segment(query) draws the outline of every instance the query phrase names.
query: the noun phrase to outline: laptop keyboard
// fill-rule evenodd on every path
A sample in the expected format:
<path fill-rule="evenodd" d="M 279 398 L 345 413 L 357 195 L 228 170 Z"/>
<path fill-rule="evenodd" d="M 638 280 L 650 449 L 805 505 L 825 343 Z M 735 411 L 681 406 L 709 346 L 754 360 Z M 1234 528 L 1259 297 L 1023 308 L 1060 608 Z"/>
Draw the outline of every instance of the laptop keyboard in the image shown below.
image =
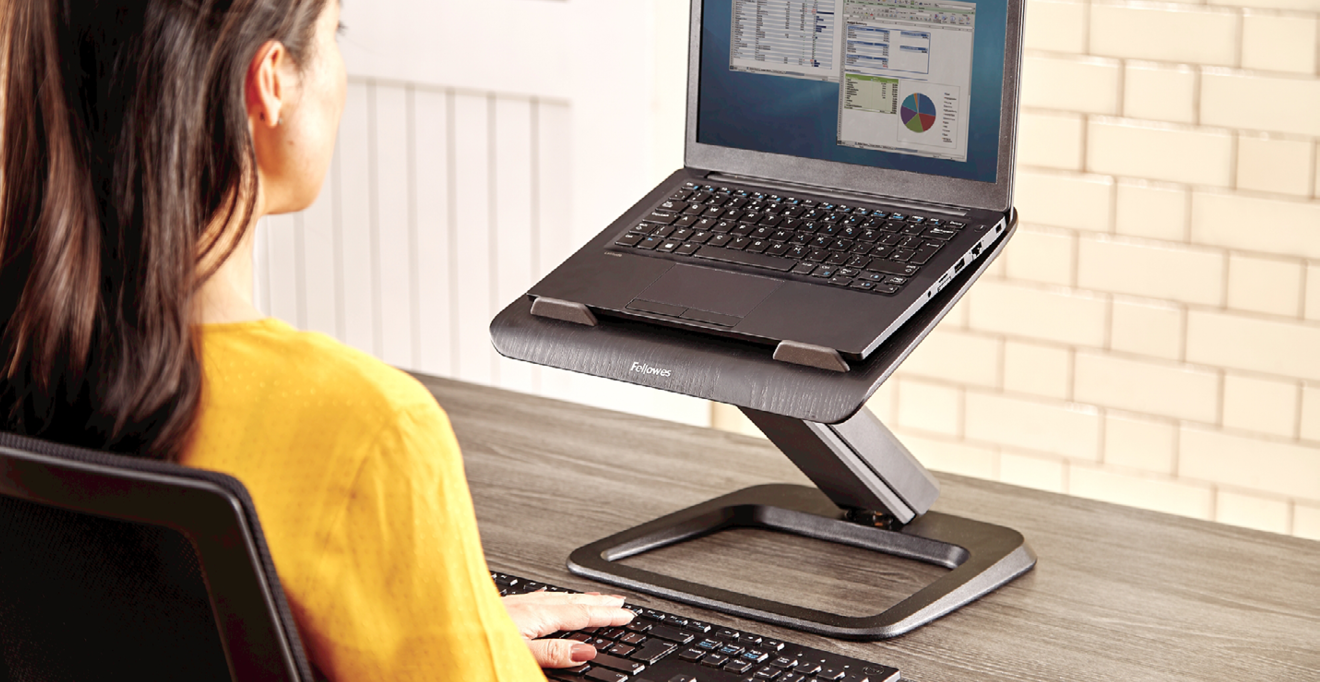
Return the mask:
<path fill-rule="evenodd" d="M 597 628 L 551 635 L 591 644 L 598 650 L 596 659 L 575 668 L 545 670 L 549 679 L 558 682 L 899 682 L 899 671 L 894 668 L 777 640 L 631 604 L 624 605 L 637 615 L 627 626 L 616 628 Z M 492 576 L 502 596 L 538 591 L 577 592 L 493 571 Z"/>
<path fill-rule="evenodd" d="M 968 225 L 963 222 L 902 213 L 874 206 L 847 205 L 688 182 L 615 240 L 616 246 L 688 258 L 703 259 L 765 268 L 841 287 L 887 295 L 897 294 L 925 264 Z"/>

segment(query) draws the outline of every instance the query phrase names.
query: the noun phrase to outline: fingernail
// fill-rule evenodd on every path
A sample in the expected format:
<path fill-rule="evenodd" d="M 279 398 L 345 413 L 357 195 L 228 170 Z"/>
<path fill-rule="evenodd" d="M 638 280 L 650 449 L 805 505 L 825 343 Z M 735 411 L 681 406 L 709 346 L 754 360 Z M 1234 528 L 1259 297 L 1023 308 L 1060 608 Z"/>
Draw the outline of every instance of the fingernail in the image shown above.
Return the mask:
<path fill-rule="evenodd" d="M 595 658 L 597 651 L 593 646 L 586 644 L 577 644 L 572 646 L 570 654 L 571 660 L 575 663 L 581 663 L 589 661 Z"/>

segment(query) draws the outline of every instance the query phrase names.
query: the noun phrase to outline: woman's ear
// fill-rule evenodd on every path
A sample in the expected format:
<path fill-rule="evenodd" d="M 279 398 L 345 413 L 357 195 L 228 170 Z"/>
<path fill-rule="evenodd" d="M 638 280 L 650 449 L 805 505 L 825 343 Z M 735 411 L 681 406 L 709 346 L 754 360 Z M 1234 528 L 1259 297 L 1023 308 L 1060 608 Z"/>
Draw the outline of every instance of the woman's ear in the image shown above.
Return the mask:
<path fill-rule="evenodd" d="M 284 45 L 277 41 L 269 41 L 259 49 L 249 68 L 245 85 L 247 107 L 250 126 L 254 131 L 261 126 L 272 130 L 280 125 L 288 97 L 292 91 L 289 72 L 290 56 Z"/>

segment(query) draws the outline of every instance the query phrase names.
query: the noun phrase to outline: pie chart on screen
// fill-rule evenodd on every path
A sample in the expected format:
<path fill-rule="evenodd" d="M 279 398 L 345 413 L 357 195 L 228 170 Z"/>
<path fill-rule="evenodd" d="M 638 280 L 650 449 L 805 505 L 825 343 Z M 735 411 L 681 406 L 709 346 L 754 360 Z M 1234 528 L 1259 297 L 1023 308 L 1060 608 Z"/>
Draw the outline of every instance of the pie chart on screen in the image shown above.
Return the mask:
<path fill-rule="evenodd" d="M 913 132 L 922 133 L 927 131 L 934 126 L 937 117 L 935 105 L 929 97 L 920 93 L 909 94 L 902 102 L 900 110 L 901 119 L 906 127 Z"/>

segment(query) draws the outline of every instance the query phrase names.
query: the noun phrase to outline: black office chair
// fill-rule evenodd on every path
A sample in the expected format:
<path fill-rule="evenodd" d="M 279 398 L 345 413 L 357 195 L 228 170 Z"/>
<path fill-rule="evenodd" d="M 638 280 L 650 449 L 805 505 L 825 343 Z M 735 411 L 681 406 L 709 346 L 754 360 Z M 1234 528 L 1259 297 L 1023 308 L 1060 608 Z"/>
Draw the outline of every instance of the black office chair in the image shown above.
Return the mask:
<path fill-rule="evenodd" d="M 53 682 L 121 679 L 210 681 L 284 680 L 310 682 L 314 680 L 267 548 L 251 499 L 237 479 L 220 474 L 59 445 L 31 438 L 0 433 L 0 680 Z"/>

